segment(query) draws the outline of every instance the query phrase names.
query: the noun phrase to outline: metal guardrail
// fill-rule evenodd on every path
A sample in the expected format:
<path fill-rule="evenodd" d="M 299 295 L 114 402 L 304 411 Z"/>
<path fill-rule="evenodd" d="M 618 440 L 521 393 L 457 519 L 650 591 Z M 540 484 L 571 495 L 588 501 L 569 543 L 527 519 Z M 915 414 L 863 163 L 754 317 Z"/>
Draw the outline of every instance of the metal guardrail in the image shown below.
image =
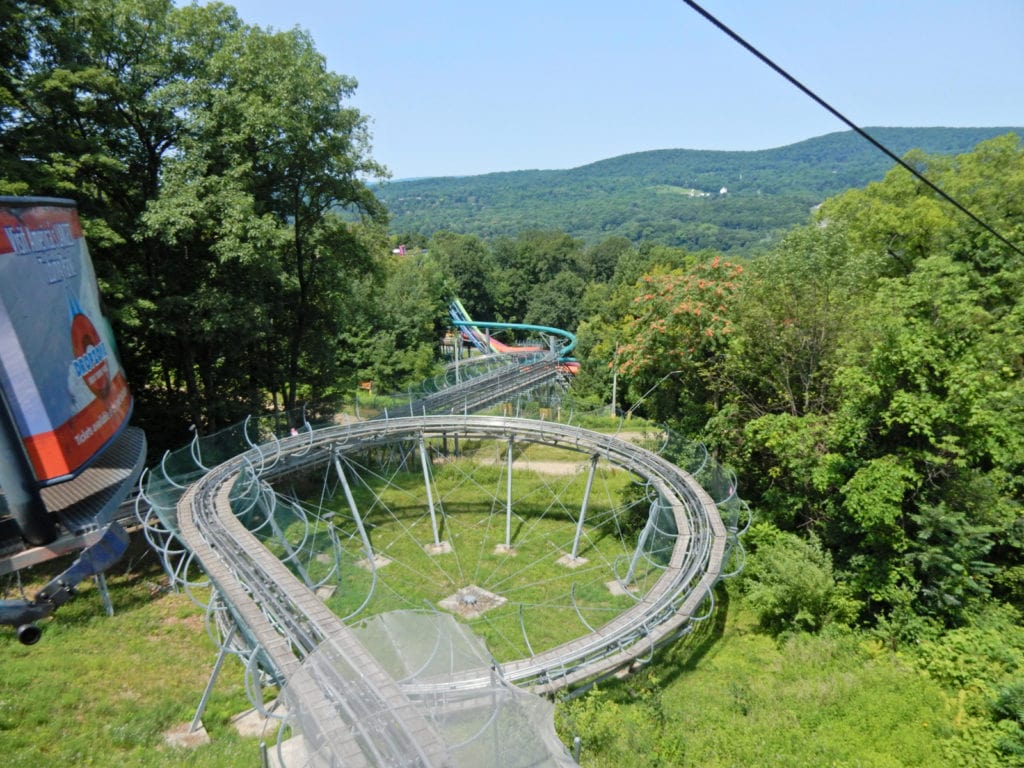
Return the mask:
<path fill-rule="evenodd" d="M 649 482 L 672 514 L 678 533 L 670 560 L 657 582 L 635 605 L 589 635 L 528 658 L 501 665 L 505 679 L 545 693 L 601 676 L 649 655 L 651 648 L 702 617 L 697 611 L 711 596 L 712 587 L 723 576 L 730 537 L 714 501 L 691 475 L 643 448 L 607 435 L 557 423 L 498 417 L 448 415 L 393 418 L 329 427 L 277 441 L 271 447 L 257 447 L 220 465 L 191 485 L 177 505 L 177 521 L 182 539 L 224 596 L 236 621 L 244 626 L 279 677 L 286 680 L 298 673 L 300 660 L 327 642 L 372 683 L 354 690 L 341 679 L 307 686 L 308 706 L 325 713 L 324 731 L 343 745 L 349 741 L 366 754 L 405 754 L 416 746 L 426 766 L 444 764 L 444 747 L 411 702 L 446 690 L 484 688 L 493 678 L 489 667 L 434 682 L 421 680 L 411 686 L 400 686 L 381 672 L 339 619 L 237 520 L 231 489 L 265 481 L 330 459 L 338 455 L 415 437 L 509 438 L 567 448 L 603 458 Z M 245 494 L 235 494 L 235 507 Z"/>
<path fill-rule="evenodd" d="M 328 748 L 343 766 L 385 765 L 438 766 L 449 764 L 446 747 L 419 711 L 355 639 L 341 621 L 239 522 L 232 509 L 232 486 L 248 462 L 245 456 L 216 468 L 188 489 L 178 502 L 179 533 L 216 586 L 234 618 L 260 650 L 265 662 L 299 700 L 298 706 L 305 711 L 317 713 L 318 735 L 304 734 L 309 749 Z M 325 643 L 358 674 L 350 677 L 325 672 L 295 685 L 302 672 L 301 660 Z"/>
<path fill-rule="evenodd" d="M 544 694 L 590 682 L 649 657 L 655 647 L 683 633 L 712 612 L 714 584 L 724 576 L 730 546 L 737 540 L 739 521 L 723 522 L 719 507 L 736 512 L 735 477 L 707 470 L 704 453 L 689 473 L 651 451 L 615 437 L 556 422 L 467 414 L 508 399 L 510 395 L 565 380 L 557 355 L 539 352 L 507 362 L 498 358 L 459 372 L 449 370 L 442 381 L 373 420 L 313 428 L 307 423 L 284 438 L 257 427 L 258 442 L 250 437 L 248 423 L 239 430 L 249 450 L 221 452 L 222 462 L 214 466 L 194 442 L 190 466 L 162 467 L 163 480 L 142 486 L 151 508 L 139 518 L 148 537 L 166 537 L 161 549 L 171 577 L 188 584 L 187 572 L 196 559 L 211 580 L 248 654 L 247 673 L 255 664 L 265 669 L 295 697 L 300 710 L 316 713 L 314 733 L 304 728 L 308 748 L 327 750 L 340 765 L 450 765 L 453 756 L 424 714 L 438 700 L 461 690 L 468 696 L 494 682 L 495 668 L 487 667 L 438 678 L 397 683 L 387 675 L 337 616 L 239 521 L 248 509 L 272 493 L 269 482 L 367 449 L 413 440 L 456 437 L 524 441 L 565 448 L 602 459 L 647 481 L 675 528 L 674 545 L 657 581 L 634 604 L 606 624 L 577 639 L 523 659 L 501 664 L 501 678 Z M 334 662 L 329 669 L 306 672 L 302 662 L 327 647 Z M 173 554 L 182 555 L 173 573 L 169 562 Z M 182 540 L 185 548 L 173 549 L 172 537 Z"/>
<path fill-rule="evenodd" d="M 508 399 L 510 393 L 524 393 L 548 383 L 567 384 L 559 357 L 553 353 L 537 352 L 512 356 L 506 355 L 489 359 L 484 366 L 471 368 L 469 373 L 459 380 L 451 381 L 451 369 L 434 392 L 410 399 L 409 403 L 389 410 L 386 417 L 407 415 L 414 416 L 448 413 L 470 413 L 477 412 Z"/>

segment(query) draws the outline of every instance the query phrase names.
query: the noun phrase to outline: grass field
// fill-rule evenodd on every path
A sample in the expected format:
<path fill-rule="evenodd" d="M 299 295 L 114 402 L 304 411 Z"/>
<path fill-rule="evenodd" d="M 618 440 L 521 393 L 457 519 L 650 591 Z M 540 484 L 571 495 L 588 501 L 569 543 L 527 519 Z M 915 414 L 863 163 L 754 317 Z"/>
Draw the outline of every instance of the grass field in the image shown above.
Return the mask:
<path fill-rule="evenodd" d="M 688 766 L 695 768 L 740 768 L 768 766 L 775 768 L 960 768 L 961 763 L 948 758 L 943 744 L 957 732 L 956 708 L 945 692 L 897 655 L 884 651 L 873 641 L 857 633 L 815 636 L 799 634 L 777 641 L 758 630 L 753 615 L 720 587 L 717 613 L 692 635 L 660 653 L 651 667 L 624 681 L 615 681 L 559 708 L 559 732 L 567 743 L 578 733 L 584 741 L 580 764 L 589 768 L 616 768 Z"/>
<path fill-rule="evenodd" d="M 36 768 L 42 765 L 149 767 L 187 765 L 212 768 L 259 765 L 258 738 L 240 738 L 227 720 L 248 708 L 240 665 L 231 657 L 218 679 L 203 721 L 213 743 L 194 750 L 166 746 L 163 732 L 191 722 L 218 653 L 206 633 L 202 611 L 184 594 L 167 593 L 164 574 L 156 558 L 137 535 L 126 557 L 107 574 L 115 615 L 105 615 L 97 588 L 90 582 L 82 583 L 79 596 L 43 623 L 44 635 L 35 646 L 21 646 L 10 629 L 0 628 L 0 763 L 7 768 Z M 56 563 L 22 573 L 30 596 L 56 570 Z"/>
<path fill-rule="evenodd" d="M 866 635 L 852 632 L 773 638 L 759 630 L 752 613 L 721 584 L 715 613 L 690 635 L 658 653 L 648 667 L 625 681 L 612 680 L 557 707 L 558 728 L 565 744 L 582 737 L 582 765 L 593 768 L 668 767 L 900 768 L 961 765 L 948 757 L 947 743 L 963 736 L 961 709 L 952 695 Z M 259 765 L 259 738 L 238 736 L 228 720 L 249 707 L 240 664 L 231 657 L 221 673 L 203 719 L 212 743 L 191 749 L 167 746 L 164 733 L 191 721 L 218 654 L 205 632 L 203 611 L 184 594 L 171 592 L 156 557 L 136 534 L 128 554 L 107 575 L 116 614 L 105 616 L 95 584 L 83 583 L 79 596 L 46 622 L 42 641 L 28 648 L 17 643 L 13 631 L 0 627 L 0 765 L 17 768 L 64 764 L 126 768 L 188 765 L 213 768 Z M 440 534 L 455 545 L 455 553 L 430 556 L 422 546 L 431 539 L 431 525 L 423 503 L 412 491 L 422 488 L 422 475 L 393 476 L 375 488 L 357 487 L 374 549 L 395 561 L 380 571 L 375 601 L 362 615 L 397 608 L 425 608 L 469 583 L 509 597 L 510 608 L 497 609 L 470 623 L 500 661 L 529 654 L 521 628 L 527 627 L 534 652 L 582 633 L 578 611 L 598 625 L 629 601 L 608 594 L 603 581 L 630 550 L 629 538 L 606 535 L 630 494 L 626 472 L 609 471 L 595 494 L 583 554 L 596 570 L 569 570 L 555 563 L 571 542 L 586 472 L 524 472 L 515 477 L 514 555 L 495 552 L 505 535 L 503 461 L 500 447 L 481 446 L 471 476 L 454 462 L 436 466 L 434 480 L 439 504 L 445 511 Z M 346 558 L 340 588 L 328 602 L 342 616 L 356 608 L 368 588 L 369 572 L 355 564 L 362 553 L 352 530 L 342 540 Z M 560 450 L 534 446 L 517 456 L 520 463 L 566 461 Z M 63 566 L 58 562 L 22 574 L 29 595 Z M 337 499 L 337 526 L 345 526 L 343 500 Z M 19 596 L 8 579 L 3 597 Z M 566 603 L 571 590 L 577 606 Z"/>
<path fill-rule="evenodd" d="M 560 732 L 567 743 L 577 734 L 583 738 L 582 765 L 592 768 L 642 766 L 837 768 L 886 768 L 955 765 L 944 761 L 943 742 L 957 730 L 957 709 L 944 692 L 902 660 L 860 635 L 794 636 L 778 641 L 758 631 L 750 612 L 720 589 L 719 610 L 698 631 L 662 652 L 647 670 L 625 681 L 606 684 L 595 693 L 558 706 Z M 80 596 L 46 623 L 43 639 L 33 647 L 20 646 L 9 629 L 0 634 L 0 764 L 17 768 L 64 764 L 124 768 L 191 765 L 209 768 L 258 765 L 258 738 L 240 738 L 227 723 L 231 716 L 247 708 L 240 666 L 230 659 L 219 679 L 203 721 L 213 741 L 192 751 L 165 746 L 162 733 L 191 720 L 217 654 L 203 627 L 203 613 L 184 595 L 165 592 L 158 562 L 134 541 L 131 554 L 108 574 L 116 615 L 104 616 L 96 588 L 85 584 Z"/>
<path fill-rule="evenodd" d="M 955 731 L 954 712 L 943 692 L 897 657 L 856 635 L 825 637 L 797 636 L 778 642 L 756 630 L 751 614 L 735 601 L 722 601 L 717 613 L 695 633 L 659 655 L 648 671 L 558 707 L 561 733 L 567 743 L 578 733 L 583 739 L 582 766 L 612 766 L 760 766 L 868 768 L 944 766 L 942 742 Z M 135 560 L 118 564 L 108 577 L 117 614 L 105 617 L 95 588 L 90 586 L 46 624 L 43 640 L 32 648 L 19 645 L 9 630 L 0 634 L 0 741 L 4 765 L 16 768 L 66 764 L 125 768 L 187 765 L 206 767 L 258 765 L 258 739 L 239 737 L 228 724 L 229 717 L 247 708 L 239 664 L 230 661 L 221 673 L 204 720 L 213 742 L 191 750 L 165 746 L 162 732 L 191 720 L 217 654 L 204 632 L 202 612 L 185 596 L 161 590 L 162 574 L 153 557 L 134 547 Z"/>
<path fill-rule="evenodd" d="M 577 567 L 570 568 L 558 561 L 571 552 L 587 472 L 575 472 L 564 451 L 544 453 L 546 463 L 560 460 L 571 471 L 550 473 L 518 470 L 514 473 L 513 514 L 509 521 L 505 512 L 506 479 L 504 462 L 484 463 L 479 455 L 435 466 L 432 486 L 436 515 L 431 521 L 420 472 L 400 472 L 383 477 L 364 468 L 353 494 L 365 517 L 363 521 L 375 554 L 386 561 L 374 575 L 366 568 L 366 554 L 342 493 L 325 500 L 324 509 L 337 513 L 334 519 L 342 540 L 343 559 L 338 588 L 326 602 L 339 616 L 363 618 L 392 609 L 435 610 L 439 603 L 464 588 L 473 587 L 508 601 L 469 621 L 499 662 L 520 658 L 586 634 L 591 626 L 601 626 L 634 602 L 634 598 L 612 594 L 605 585 L 625 570 L 635 541 L 617 534 L 617 518 L 625 513 L 620 500 L 630 480 L 626 473 L 604 469 L 594 483 Z M 662 572 L 645 562 L 633 574 L 640 595 Z M 328 568 L 323 561 L 329 540 L 320 536 L 321 559 L 309 558 L 304 567 L 314 578 Z M 287 534 L 294 545 L 309 541 L 303 523 L 290 526 Z M 443 554 L 431 553 L 435 527 L 447 550 Z M 282 549 L 278 543 L 268 542 L 272 550 Z M 508 535 L 513 549 L 503 548 Z"/>

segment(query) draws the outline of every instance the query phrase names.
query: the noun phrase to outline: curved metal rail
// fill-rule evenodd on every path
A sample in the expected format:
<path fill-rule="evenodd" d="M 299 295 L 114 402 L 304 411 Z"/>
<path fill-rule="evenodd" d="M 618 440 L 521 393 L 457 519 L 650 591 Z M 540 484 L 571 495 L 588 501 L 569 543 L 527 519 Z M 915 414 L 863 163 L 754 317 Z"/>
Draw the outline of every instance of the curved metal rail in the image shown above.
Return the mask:
<path fill-rule="evenodd" d="M 549 338 L 553 347 L 558 346 L 557 355 L 562 359 L 567 359 L 568 354 L 577 346 L 577 337 L 567 330 L 541 325 L 473 320 L 458 298 L 452 300 L 449 306 L 449 315 L 454 326 L 467 335 L 472 343 L 486 353 L 492 351 L 493 341 L 489 339 L 485 342 L 478 329 L 514 330 L 540 333 Z M 499 345 L 504 348 L 497 350 L 504 353 L 515 353 L 515 346 Z M 557 344 L 555 340 L 561 340 L 561 344 Z"/>
<path fill-rule="evenodd" d="M 445 746 L 414 702 L 449 690 L 485 688 L 493 679 L 493 670 L 485 668 L 434 681 L 420 679 L 414 684 L 397 684 L 379 666 L 335 615 L 237 519 L 235 509 L 248 488 L 285 474 L 324 463 L 337 456 L 411 438 L 452 437 L 509 439 L 547 444 L 599 456 L 647 481 L 658 492 L 659 503 L 670 510 L 678 533 L 669 562 L 653 587 L 625 612 L 585 636 L 530 657 L 501 665 L 504 679 L 547 693 L 596 678 L 649 656 L 653 647 L 683 631 L 696 620 L 715 583 L 723 576 L 730 537 L 715 502 L 692 476 L 652 452 L 614 437 L 559 423 L 486 416 L 409 416 L 334 426 L 281 439 L 272 445 L 274 461 L 267 461 L 266 448 L 256 447 L 217 466 L 192 484 L 177 504 L 177 525 L 186 547 L 195 554 L 229 606 L 235 620 L 259 647 L 264 660 L 282 682 L 299 676 L 301 660 L 325 643 L 358 674 L 306 676 L 301 694 L 310 710 L 325 713 L 319 721 L 323 742 L 344 745 L 346 765 L 401 764 L 443 765 L 449 762 Z M 418 754 L 416 763 L 402 762 L 399 755 Z"/>
<path fill-rule="evenodd" d="M 299 697 L 303 710 L 317 713 L 318 734 L 304 733 L 308 748 L 314 751 L 326 744 L 345 766 L 402 765 L 440 766 L 450 764 L 445 746 L 425 718 L 334 614 L 244 527 L 232 512 L 232 487 L 252 457 L 245 454 L 214 469 L 189 488 L 179 501 L 177 520 L 182 541 L 198 558 L 237 622 L 259 648 L 264 660 L 281 682 L 288 681 L 293 695 Z M 325 644 L 332 649 L 334 658 L 358 674 L 348 675 L 336 667 L 321 669 L 315 678 L 302 673 L 301 660 Z"/>

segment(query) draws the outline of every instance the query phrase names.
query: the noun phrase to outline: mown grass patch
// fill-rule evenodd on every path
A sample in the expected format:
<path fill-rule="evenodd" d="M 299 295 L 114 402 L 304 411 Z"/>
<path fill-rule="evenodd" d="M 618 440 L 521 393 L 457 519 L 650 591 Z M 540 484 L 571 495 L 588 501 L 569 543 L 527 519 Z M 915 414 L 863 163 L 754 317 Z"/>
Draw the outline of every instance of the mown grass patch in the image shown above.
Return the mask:
<path fill-rule="evenodd" d="M 376 465 L 371 455 L 349 469 L 352 494 L 375 556 L 389 560 L 373 574 L 368 567 L 363 539 L 343 493 L 326 500 L 314 493 L 305 503 L 333 513 L 343 550 L 338 587 L 326 604 L 340 616 L 361 618 L 394 609 L 437 610 L 439 602 L 472 585 L 506 599 L 507 604 L 467 620 L 500 662 L 520 658 L 589 633 L 591 626 L 601 626 L 634 602 L 632 597 L 611 594 L 605 584 L 626 573 L 636 535 L 621 532 L 619 522 L 631 513 L 622 503 L 631 480 L 629 473 L 599 470 L 588 502 L 586 522 L 578 549 L 579 567 L 571 568 L 558 561 L 573 549 L 578 517 L 587 483 L 587 472 L 540 472 L 524 469 L 521 455 L 514 466 L 511 521 L 507 516 L 507 468 L 504 461 L 482 462 L 482 455 L 500 459 L 503 441 L 463 441 L 461 457 L 450 456 L 433 464 L 430 501 L 415 453 L 402 472 Z M 659 566 L 641 560 L 633 576 L 640 595 L 662 574 Z M 298 543 L 307 531 L 300 522 L 288 528 L 288 537 Z M 580 453 L 562 450 L 545 455 L 553 459 L 580 458 Z M 431 550 L 435 538 L 449 548 L 441 554 Z M 330 540 L 322 534 L 313 547 L 326 549 Z M 502 548 L 511 541 L 511 552 Z"/>
<path fill-rule="evenodd" d="M 624 681 L 603 683 L 598 691 L 559 706 L 559 730 L 566 744 L 577 734 L 583 738 L 582 765 L 587 768 L 651 766 L 738 768 L 753 766 L 872 768 L 952 766 L 943 746 L 956 730 L 956 712 L 941 689 L 898 656 L 882 650 L 862 634 L 796 635 L 777 641 L 757 629 L 754 614 L 719 588 L 719 610 L 692 634 L 658 654 L 646 670 Z M 191 720 L 217 653 L 202 628 L 202 613 L 184 594 L 166 594 L 157 560 L 133 543 L 132 554 L 108 575 L 116 616 L 104 616 L 96 587 L 85 583 L 80 596 L 46 623 L 43 639 L 35 647 L 20 646 L 10 630 L 0 631 L 0 745 L 3 766 L 75 765 L 159 768 L 184 764 L 212 768 L 258 765 L 257 739 L 239 737 L 226 721 L 247 707 L 239 665 L 231 658 L 220 676 L 204 720 L 213 743 L 190 751 L 164 746 L 163 731 Z M 48 577 L 39 569 L 32 574 L 35 586 Z"/>
<path fill-rule="evenodd" d="M 410 509 L 404 518 L 372 521 L 370 536 L 375 552 L 392 560 L 377 571 L 373 598 L 361 616 L 397 609 L 434 610 L 440 601 L 471 584 L 506 598 L 509 602 L 468 623 L 484 637 L 496 658 L 503 661 L 528 655 L 529 649 L 522 635 L 525 624 L 534 652 L 571 639 L 589 631 L 575 612 L 577 607 L 589 623 L 603 624 L 633 602 L 630 598 L 613 596 L 603 584 L 613 578 L 613 562 L 628 557 L 621 541 L 609 536 L 598 535 L 588 540 L 581 551 L 589 564 L 573 570 L 557 562 L 571 547 L 575 526 L 569 518 L 530 516 L 520 504 L 513 520 L 513 554 L 495 551 L 505 540 L 505 518 L 502 510 L 481 509 L 478 505 L 447 500 L 444 519 L 438 518 L 440 539 L 453 545 L 451 553 L 431 554 L 427 548 L 434 537 L 428 513 L 421 508 Z M 364 559 L 357 538 L 348 538 L 341 587 L 327 603 L 342 617 L 357 609 L 372 585 L 373 574 L 356 564 Z M 636 575 L 642 585 L 658 575 L 643 567 Z M 575 609 L 570 599 L 573 594 L 577 601 Z"/>
<path fill-rule="evenodd" d="M 0 629 L 0 763 L 11 768 L 35 768 L 41 765 L 116 766 L 120 768 L 192 765 L 213 768 L 258 764 L 258 738 L 240 738 L 227 721 L 250 706 L 244 694 L 242 670 L 232 657 L 224 666 L 202 720 L 213 741 L 208 745 L 186 750 L 165 745 L 163 732 L 192 720 L 218 652 L 206 634 L 201 610 L 186 595 L 165 592 L 166 580 L 155 556 L 145 549 L 140 536 L 135 536 L 128 554 L 108 572 L 107 581 L 115 611 L 111 618 L 105 614 L 96 585 L 83 582 L 76 598 L 43 623 L 44 635 L 35 646 L 20 646 L 11 630 Z M 62 567 L 63 560 L 22 573 L 30 595 Z"/>

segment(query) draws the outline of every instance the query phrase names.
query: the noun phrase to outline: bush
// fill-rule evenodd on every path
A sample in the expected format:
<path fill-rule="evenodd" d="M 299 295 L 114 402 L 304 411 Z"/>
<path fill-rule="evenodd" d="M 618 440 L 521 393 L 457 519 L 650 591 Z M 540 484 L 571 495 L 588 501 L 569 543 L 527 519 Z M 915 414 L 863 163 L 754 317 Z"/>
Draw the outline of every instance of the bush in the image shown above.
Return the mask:
<path fill-rule="evenodd" d="M 818 631 L 831 622 L 848 624 L 856 614 L 858 607 L 843 585 L 836 582 L 833 574 L 831 557 L 824 551 L 816 538 L 805 540 L 793 534 L 784 532 L 768 524 L 762 523 L 754 526 L 745 539 L 751 550 L 740 584 L 747 601 L 757 613 L 761 626 L 774 633 L 789 631 Z"/>

